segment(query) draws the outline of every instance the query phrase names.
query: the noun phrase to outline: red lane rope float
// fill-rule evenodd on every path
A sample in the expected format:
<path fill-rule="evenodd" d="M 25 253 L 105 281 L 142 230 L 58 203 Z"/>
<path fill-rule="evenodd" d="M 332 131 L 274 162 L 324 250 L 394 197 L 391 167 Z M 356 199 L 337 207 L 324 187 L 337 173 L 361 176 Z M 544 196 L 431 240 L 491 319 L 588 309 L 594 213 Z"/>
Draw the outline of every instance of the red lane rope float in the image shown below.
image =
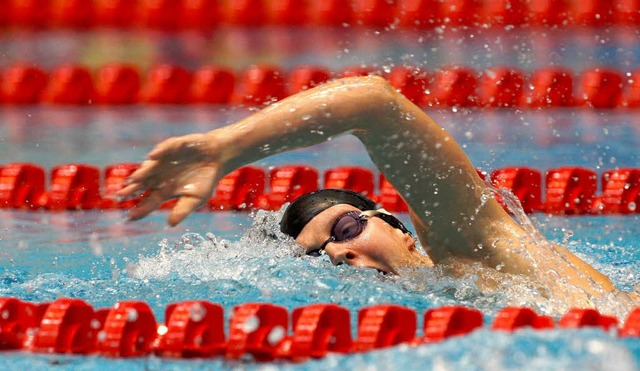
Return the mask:
<path fill-rule="evenodd" d="M 223 354 L 226 347 L 223 322 L 224 310 L 220 305 L 204 301 L 186 301 L 168 305 L 165 312 L 166 324 L 158 327 L 158 334 L 162 336 L 155 342 L 154 351 L 160 356 L 177 358 L 210 357 Z"/>
<path fill-rule="evenodd" d="M 126 301 L 117 303 L 108 313 L 104 321 L 104 325 L 98 335 L 96 350 L 99 354 L 114 357 L 127 357 L 147 355 L 152 351 L 152 344 L 155 340 L 157 335 L 157 325 L 153 314 L 148 304 L 140 301 Z"/>
<path fill-rule="evenodd" d="M 446 66 L 433 70 L 413 66 L 399 65 L 387 72 L 370 66 L 353 66 L 332 72 L 321 66 L 305 65 L 295 67 L 286 72 L 274 65 L 253 65 L 239 72 L 217 65 L 204 65 L 192 71 L 178 65 L 160 64 L 153 66 L 145 73 L 135 66 L 124 63 L 107 64 L 93 71 L 79 64 L 68 64 L 46 71 L 31 65 L 22 63 L 12 65 L 0 72 L 0 101 L 7 105 L 42 104 L 64 105 L 199 104 L 241 104 L 256 106 L 268 104 L 337 77 L 380 75 L 411 101 L 422 107 L 475 107 L 535 109 L 550 107 L 581 107 L 595 109 L 640 108 L 640 70 L 626 72 L 606 67 L 594 67 L 583 71 L 578 75 L 561 67 L 543 67 L 527 73 L 515 67 L 499 66 L 478 70 L 463 66 Z"/>
<path fill-rule="evenodd" d="M 422 343 L 442 341 L 453 336 L 460 336 L 469 333 L 483 325 L 483 315 L 479 310 L 457 306 L 448 306 L 428 310 L 424 313 L 423 338 L 416 341 L 418 343 Z"/>
<path fill-rule="evenodd" d="M 39 325 L 38 330 L 35 334 L 31 347 L 35 351 L 53 353 L 87 353 L 95 349 L 100 321 L 96 322 L 95 314 L 93 309 L 90 305 L 83 301 L 78 299 L 65 299 L 56 300 L 48 305 Z"/>
<path fill-rule="evenodd" d="M 554 327 L 554 323 L 551 317 L 539 315 L 529 308 L 517 307 L 506 307 L 499 311 L 496 316 L 492 325 L 492 329 L 496 330 L 511 331 L 525 327 L 530 327 L 536 329 L 549 329 Z"/>
<path fill-rule="evenodd" d="M 167 31 L 192 30 L 210 30 L 222 24 L 253 27 L 270 25 L 300 26 L 305 25 L 342 26 L 346 24 L 365 27 L 427 29 L 439 26 L 485 26 L 502 27 L 511 25 L 552 26 L 559 27 L 572 25 L 597 27 L 614 24 L 635 25 L 640 23 L 639 9 L 640 5 L 637 0 L 592 0 L 588 1 L 524 0 L 357 0 L 348 1 L 334 0 L 321 2 L 293 0 L 232 0 L 228 1 L 206 0 L 100 0 L 94 1 L 72 0 L 10 0 L 2 3 L 0 10 L 0 26 L 41 28 L 56 27 L 85 29 L 93 27 L 142 28 L 159 29 Z"/>
<path fill-rule="evenodd" d="M 539 170 L 526 167 L 507 167 L 493 170 L 490 174 L 478 171 L 481 176 L 495 187 L 507 189 L 518 199 L 526 213 L 540 212 L 565 215 L 606 214 L 636 214 L 640 212 L 640 168 L 621 168 L 603 171 L 600 177 L 600 184 L 598 193 L 598 176 L 595 170 L 579 167 L 563 167 L 548 169 L 544 174 Z M 221 179 L 214 193 L 202 210 L 214 211 L 225 210 L 249 210 L 254 209 L 279 210 L 283 205 L 306 193 L 322 188 L 335 188 L 348 189 L 363 193 L 389 211 L 405 213 L 408 209 L 402 198 L 382 174 L 378 174 L 377 191 L 375 185 L 376 174 L 373 170 L 360 167 L 338 167 L 325 170 L 323 174 L 313 167 L 302 165 L 285 165 L 271 169 L 268 173 L 259 167 L 248 166 L 240 168 Z M 29 163 L 0 164 L 0 209 L 41 209 L 53 211 L 92 209 L 127 209 L 133 207 L 141 199 L 117 200 L 114 194 L 122 188 L 127 177 L 137 168 L 139 164 L 127 163 L 109 165 L 103 170 L 86 164 L 71 164 L 55 166 L 50 172 L 49 185 L 47 190 L 44 167 Z M 498 202 L 507 204 L 499 193 L 495 195 Z M 161 208 L 170 208 L 175 201 L 168 201 Z"/>
<path fill-rule="evenodd" d="M 361 309 L 358 313 L 358 336 L 354 344 L 352 352 L 366 352 L 371 350 L 384 348 L 408 342 L 414 339 L 417 326 L 417 316 L 414 310 L 398 305 L 380 305 Z"/>
<path fill-rule="evenodd" d="M 350 310 L 335 304 L 312 304 L 294 309 L 290 315 L 286 308 L 268 303 L 247 303 L 236 306 L 229 321 L 228 337 L 224 331 L 224 310 L 221 305 L 202 300 L 193 300 L 169 304 L 165 310 L 165 323 L 158 323 L 147 303 L 139 301 L 122 301 L 109 308 L 94 310 L 92 306 L 81 299 L 61 298 L 50 303 L 34 304 L 14 298 L 0 298 L 0 351 L 21 350 L 44 353 L 73 354 L 94 354 L 110 357 L 134 357 L 155 354 L 162 357 L 179 358 L 200 358 L 223 357 L 228 360 L 272 361 L 277 359 L 299 362 L 312 358 L 321 358 L 330 353 L 351 354 L 371 351 L 401 344 L 416 346 L 444 341 L 453 337 L 463 336 L 483 327 L 484 318 L 480 310 L 459 306 L 447 306 L 425 310 L 422 336 L 417 333 L 417 313 L 414 309 L 394 304 L 383 304 L 362 308 L 358 312 L 357 336 L 353 340 L 351 336 Z M 597 327 L 610 332 L 614 330 L 619 337 L 640 337 L 640 308 L 633 309 L 623 322 L 615 317 L 604 315 L 593 309 L 572 308 L 555 323 L 551 317 L 539 315 L 532 309 L 524 307 L 509 307 L 499 310 L 488 330 L 511 332 L 528 327 L 535 330 L 570 329 Z"/>

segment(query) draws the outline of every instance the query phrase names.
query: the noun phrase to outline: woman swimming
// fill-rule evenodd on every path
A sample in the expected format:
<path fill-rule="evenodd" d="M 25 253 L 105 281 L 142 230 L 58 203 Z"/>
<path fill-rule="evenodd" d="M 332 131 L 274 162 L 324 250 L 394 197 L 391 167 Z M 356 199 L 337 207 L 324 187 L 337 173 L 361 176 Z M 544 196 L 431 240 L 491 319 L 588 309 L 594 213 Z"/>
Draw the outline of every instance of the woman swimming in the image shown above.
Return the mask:
<path fill-rule="evenodd" d="M 208 200 L 219 180 L 231 171 L 271 155 L 316 144 L 343 134 L 353 134 L 363 143 L 376 166 L 400 193 L 409 206 L 411 219 L 426 256 L 416 249 L 415 241 L 403 226 L 375 207 L 373 202 L 359 195 L 342 191 L 321 191 L 293 202 L 283 217 L 282 230 L 293 237 L 311 255 L 326 253 L 334 264 L 342 263 L 399 274 L 403 269 L 437 265 L 481 265 L 500 272 L 525 275 L 552 296 L 569 296 L 585 306 L 590 306 L 589 298 L 613 295 L 640 303 L 637 294 L 620 293 L 608 278 L 562 247 L 534 238 L 505 211 L 492 196 L 492 192 L 453 138 L 424 112 L 398 92 L 381 77 L 368 76 L 337 80 L 284 99 L 234 124 L 206 133 L 171 138 L 157 145 L 118 195 L 126 197 L 148 190 L 147 196 L 129 213 L 132 220 L 142 218 L 171 198 L 179 198 L 169 215 L 168 224 L 175 225 Z M 568 293 L 559 288 L 558 281 L 563 282 L 577 290 Z"/>

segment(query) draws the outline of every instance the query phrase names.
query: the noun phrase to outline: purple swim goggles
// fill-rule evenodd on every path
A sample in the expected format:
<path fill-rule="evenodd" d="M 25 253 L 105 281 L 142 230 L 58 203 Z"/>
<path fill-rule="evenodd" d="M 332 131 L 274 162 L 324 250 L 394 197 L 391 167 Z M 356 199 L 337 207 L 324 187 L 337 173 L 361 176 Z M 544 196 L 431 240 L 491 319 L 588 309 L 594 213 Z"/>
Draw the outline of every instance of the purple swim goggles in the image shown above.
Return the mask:
<path fill-rule="evenodd" d="M 387 211 L 383 209 L 371 210 L 362 212 L 350 211 L 339 216 L 334 222 L 330 230 L 330 236 L 319 248 L 307 252 L 306 255 L 317 257 L 323 255 L 326 245 L 332 242 L 342 242 L 351 240 L 357 237 L 364 231 L 368 219 L 374 216 L 381 214 L 390 215 Z"/>

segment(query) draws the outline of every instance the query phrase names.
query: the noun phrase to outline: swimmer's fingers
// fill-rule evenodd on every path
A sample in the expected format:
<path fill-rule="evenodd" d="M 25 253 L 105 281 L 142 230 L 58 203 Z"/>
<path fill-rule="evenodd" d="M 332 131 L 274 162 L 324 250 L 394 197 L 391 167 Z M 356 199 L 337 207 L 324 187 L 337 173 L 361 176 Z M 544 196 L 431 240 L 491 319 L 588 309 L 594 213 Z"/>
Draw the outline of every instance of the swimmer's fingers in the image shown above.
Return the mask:
<path fill-rule="evenodd" d="M 205 203 L 210 197 L 213 192 L 214 185 L 217 184 L 218 170 L 214 165 L 207 167 L 200 167 L 193 171 L 187 178 L 189 181 L 184 184 L 176 195 L 179 199 L 172 211 L 168 219 L 168 224 L 174 226 L 178 224 L 188 216 L 192 212 Z"/>
<path fill-rule="evenodd" d="M 160 207 L 163 202 L 169 198 L 159 190 L 155 190 L 149 192 L 137 205 L 130 210 L 128 215 L 130 220 L 138 220 L 146 216 L 154 210 Z"/>
<path fill-rule="evenodd" d="M 130 220 L 137 220 L 143 218 L 154 210 L 159 208 L 165 200 L 179 198 L 169 217 L 168 223 L 172 226 L 176 225 L 186 218 L 189 214 L 207 201 L 212 193 L 214 185 L 217 181 L 217 169 L 214 167 L 197 167 L 188 172 L 185 168 L 184 178 L 179 180 L 175 179 L 155 189 L 149 189 L 149 193 L 141 200 L 139 204 L 130 211 L 129 216 Z"/>
<path fill-rule="evenodd" d="M 127 179 L 127 183 L 131 184 L 136 183 L 140 183 L 149 188 L 153 187 L 153 184 L 148 184 L 157 178 L 156 173 L 160 171 L 158 162 L 151 160 L 144 160 L 141 164 L 134 172 L 129 175 Z"/>
<path fill-rule="evenodd" d="M 198 208 L 206 201 L 201 198 L 192 196 L 182 196 L 178 201 L 172 210 L 170 214 L 168 219 L 168 223 L 170 226 L 174 226 L 178 224 L 184 220 L 189 214 Z"/>
<path fill-rule="evenodd" d="M 142 188 L 139 183 L 133 183 L 125 186 L 121 189 L 116 192 L 116 197 L 118 197 L 124 199 L 135 198 L 142 190 Z"/>
<path fill-rule="evenodd" d="M 157 162 L 147 160 L 142 163 L 138 169 L 128 176 L 123 188 L 116 192 L 117 197 L 127 198 L 136 197 L 142 192 L 148 189 L 160 188 L 159 179 L 162 178 L 158 175 L 159 170 L 157 166 Z"/>
<path fill-rule="evenodd" d="M 147 154 L 147 158 L 151 160 L 156 160 L 173 152 L 180 147 L 180 143 L 184 141 L 183 137 L 174 137 L 165 140 L 157 145 Z"/>

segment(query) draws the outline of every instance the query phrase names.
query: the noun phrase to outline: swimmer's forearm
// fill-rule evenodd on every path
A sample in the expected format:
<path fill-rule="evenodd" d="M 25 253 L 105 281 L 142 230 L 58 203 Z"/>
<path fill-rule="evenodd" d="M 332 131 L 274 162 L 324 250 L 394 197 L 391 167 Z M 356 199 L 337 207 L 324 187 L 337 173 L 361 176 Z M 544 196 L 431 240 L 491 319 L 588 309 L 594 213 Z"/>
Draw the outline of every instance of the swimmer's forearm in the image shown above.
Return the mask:
<path fill-rule="evenodd" d="M 361 77 L 333 81 L 320 87 L 302 92 L 272 105 L 232 125 L 210 132 L 214 144 L 226 143 L 225 160 L 229 171 L 269 156 L 287 151 L 314 145 L 345 133 L 367 130 L 382 124 L 395 93 L 381 77 Z"/>

